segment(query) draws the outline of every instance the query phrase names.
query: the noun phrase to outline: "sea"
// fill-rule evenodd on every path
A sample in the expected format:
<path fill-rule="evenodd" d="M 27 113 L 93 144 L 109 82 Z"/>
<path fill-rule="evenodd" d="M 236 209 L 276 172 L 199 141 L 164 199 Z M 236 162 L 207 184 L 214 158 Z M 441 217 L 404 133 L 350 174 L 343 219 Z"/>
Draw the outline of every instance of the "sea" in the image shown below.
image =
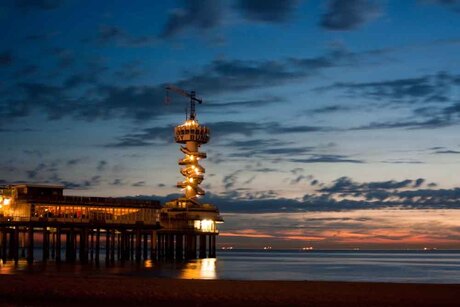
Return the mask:
<path fill-rule="evenodd" d="M 0 264 L 0 274 L 43 274 L 47 275 L 116 276 L 141 276 L 147 278 L 206 279 L 245 280 L 277 280 L 375 282 L 408 283 L 460 284 L 460 251 L 441 251 L 437 250 L 421 251 L 333 251 L 251 250 L 226 250 L 218 252 L 217 257 L 180 262 L 160 262 L 147 260 L 139 264 L 128 262 L 121 264 L 106 265 L 103 259 L 99 265 L 91 264 L 85 265 L 35 261 L 33 265 L 28 265 L 24 259 L 15 264 L 12 260 Z"/>

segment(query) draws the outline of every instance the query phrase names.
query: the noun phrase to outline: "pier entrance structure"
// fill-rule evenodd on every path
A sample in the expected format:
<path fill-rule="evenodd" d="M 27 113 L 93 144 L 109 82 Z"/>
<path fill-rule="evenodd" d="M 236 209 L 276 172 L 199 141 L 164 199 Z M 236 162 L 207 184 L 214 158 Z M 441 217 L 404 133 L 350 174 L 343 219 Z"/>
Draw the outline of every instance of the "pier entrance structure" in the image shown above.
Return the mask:
<path fill-rule="evenodd" d="M 161 206 L 159 202 L 154 200 L 143 200 L 103 197 L 63 196 L 63 186 L 51 185 L 20 184 L 0 187 L 0 258 L 4 262 L 11 258 L 15 261 L 26 256 L 28 262 L 32 263 L 36 259 L 40 259 L 40 255 L 33 255 L 38 246 L 42 253 L 41 258 L 45 261 L 50 259 L 58 261 L 74 262 L 78 259 L 82 264 L 92 260 L 97 264 L 104 259 L 106 263 L 112 263 L 118 260 L 122 262 L 127 260 L 158 259 L 157 232 L 161 227 L 159 218 Z"/>
<path fill-rule="evenodd" d="M 185 155 L 177 162 L 181 166 L 180 173 L 185 179 L 177 183 L 177 187 L 182 189 L 184 196 L 167 202 L 161 210 L 160 220 L 163 228 L 158 233 L 158 241 L 163 245 L 168 257 L 184 258 L 194 258 L 198 251 L 199 258 L 210 257 L 216 257 L 216 238 L 218 234 L 217 224 L 224 222 L 215 205 L 200 202 L 198 198 L 206 193 L 200 186 L 204 178 L 205 169 L 199 162 L 207 156 L 205 152 L 200 152 L 200 146 L 207 143 L 210 138 L 210 131 L 208 127 L 199 124 L 196 118 L 195 103 L 202 103 L 201 99 L 197 98 L 194 91 L 188 92 L 173 86 L 168 86 L 166 91 L 173 91 L 190 99 L 190 111 L 184 123 L 175 127 L 174 134 L 176 143 L 181 144 L 180 151 Z"/>

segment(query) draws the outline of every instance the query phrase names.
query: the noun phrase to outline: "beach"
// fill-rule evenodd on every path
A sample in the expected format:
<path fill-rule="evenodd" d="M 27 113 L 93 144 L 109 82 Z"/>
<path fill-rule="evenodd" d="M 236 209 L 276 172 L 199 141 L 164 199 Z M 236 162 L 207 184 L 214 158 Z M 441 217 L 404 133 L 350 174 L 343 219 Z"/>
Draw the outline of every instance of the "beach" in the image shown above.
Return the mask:
<path fill-rule="evenodd" d="M 460 298 L 460 284 L 412 284 L 390 283 L 350 282 L 273 281 L 200 280 L 187 280 L 122 276 L 105 277 L 42 275 L 0 275 L 0 306 L 163 306 L 167 305 L 174 306 L 457 306 Z"/>

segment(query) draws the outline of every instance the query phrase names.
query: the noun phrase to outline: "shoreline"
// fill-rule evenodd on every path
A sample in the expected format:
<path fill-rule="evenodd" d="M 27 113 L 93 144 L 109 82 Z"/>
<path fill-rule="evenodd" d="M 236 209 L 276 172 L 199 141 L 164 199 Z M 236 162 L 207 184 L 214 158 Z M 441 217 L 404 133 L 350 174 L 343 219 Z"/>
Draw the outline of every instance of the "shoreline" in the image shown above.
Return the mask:
<path fill-rule="evenodd" d="M 226 280 L 193 280 L 123 276 L 81 276 L 37 275 L 22 274 L 20 275 L 0 275 L 0 305 L 5 306 L 126 306 L 162 306 L 166 305 L 185 306 L 334 306 L 457 306 L 460 299 L 460 284 L 424 284 L 402 283 L 310 281 L 260 281 Z"/>

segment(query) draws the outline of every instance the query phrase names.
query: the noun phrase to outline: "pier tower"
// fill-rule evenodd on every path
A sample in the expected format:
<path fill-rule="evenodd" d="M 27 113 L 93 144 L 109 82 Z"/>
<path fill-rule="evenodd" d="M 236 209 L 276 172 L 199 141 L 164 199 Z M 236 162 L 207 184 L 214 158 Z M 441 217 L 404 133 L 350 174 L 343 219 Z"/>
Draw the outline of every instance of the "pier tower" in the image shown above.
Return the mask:
<path fill-rule="evenodd" d="M 217 223 L 224 222 L 215 205 L 200 202 L 198 198 L 206 193 L 200 186 L 204 178 L 205 169 L 199 162 L 206 158 L 206 153 L 199 150 L 201 146 L 210 140 L 210 132 L 209 128 L 200 124 L 196 117 L 195 106 L 197 102 L 201 104 L 202 100 L 196 97 L 195 91 L 187 92 L 174 86 L 167 86 L 167 92 L 172 91 L 190 99 L 190 111 L 187 115 L 185 122 L 175 127 L 174 134 L 176 143 L 180 144 L 180 150 L 184 156 L 178 162 L 183 180 L 177 183 L 177 187 L 182 189 L 183 193 L 182 197 L 167 202 L 162 210 L 160 219 L 163 229 L 158 233 L 159 251 L 164 251 L 166 257 L 173 255 L 177 258 L 196 258 L 197 250 L 200 258 L 215 257 L 216 249 Z"/>

